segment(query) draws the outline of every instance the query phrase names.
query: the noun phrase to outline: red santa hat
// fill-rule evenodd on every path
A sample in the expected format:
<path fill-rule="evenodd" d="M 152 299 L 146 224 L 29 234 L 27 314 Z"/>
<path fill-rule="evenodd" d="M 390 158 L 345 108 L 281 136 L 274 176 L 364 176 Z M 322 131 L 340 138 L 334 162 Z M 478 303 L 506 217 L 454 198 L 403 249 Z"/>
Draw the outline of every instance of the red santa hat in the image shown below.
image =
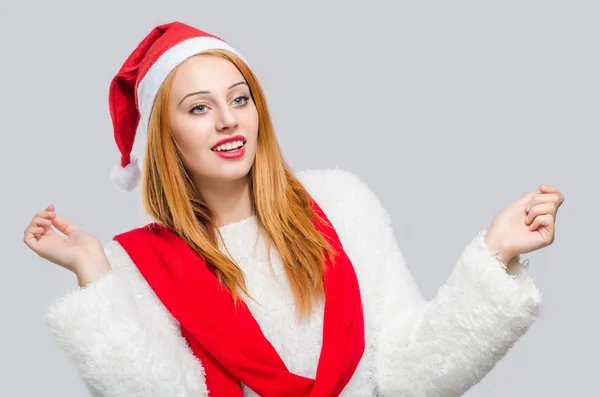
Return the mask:
<path fill-rule="evenodd" d="M 111 82 L 109 94 L 109 105 L 113 126 L 114 138 L 121 155 L 120 164 L 116 164 L 111 171 L 111 178 L 120 191 L 131 191 L 138 185 L 140 178 L 139 156 L 131 155 L 140 119 L 142 123 L 144 139 L 155 98 L 163 81 L 176 66 L 191 56 L 204 51 L 215 49 L 228 50 L 243 59 L 236 51 L 221 38 L 180 22 L 173 22 L 155 27 L 140 43 L 130 55 Z"/>

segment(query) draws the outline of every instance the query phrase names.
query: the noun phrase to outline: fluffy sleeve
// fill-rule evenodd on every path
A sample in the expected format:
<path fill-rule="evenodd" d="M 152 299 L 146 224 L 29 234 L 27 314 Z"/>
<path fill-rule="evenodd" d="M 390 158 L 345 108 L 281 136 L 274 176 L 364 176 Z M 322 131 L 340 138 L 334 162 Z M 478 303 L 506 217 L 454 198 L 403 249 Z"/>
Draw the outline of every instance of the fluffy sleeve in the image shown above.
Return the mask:
<path fill-rule="evenodd" d="M 535 321 L 539 314 L 541 293 L 528 273 L 525 265 L 518 257 L 510 273 L 487 246 L 483 239 L 487 229 L 481 229 L 461 250 L 456 264 L 445 283 L 431 301 L 425 300 L 410 272 L 398 244 L 387 213 L 376 196 L 359 178 L 343 170 L 327 170 L 306 172 L 303 177 L 336 228 L 344 246 L 357 271 L 364 303 L 369 351 L 364 354 L 371 359 L 371 375 L 379 394 L 386 397 L 442 397 L 460 396 L 485 376 Z"/>
<path fill-rule="evenodd" d="M 162 397 L 166 396 L 191 397 L 207 396 L 202 365 L 195 357 L 182 336 L 178 325 L 155 295 L 125 251 L 117 242 L 113 241 L 105 246 L 105 251 L 113 270 L 83 288 L 78 287 L 52 303 L 46 317 L 48 327 L 58 344 L 76 367 L 87 388 L 95 397 Z"/>

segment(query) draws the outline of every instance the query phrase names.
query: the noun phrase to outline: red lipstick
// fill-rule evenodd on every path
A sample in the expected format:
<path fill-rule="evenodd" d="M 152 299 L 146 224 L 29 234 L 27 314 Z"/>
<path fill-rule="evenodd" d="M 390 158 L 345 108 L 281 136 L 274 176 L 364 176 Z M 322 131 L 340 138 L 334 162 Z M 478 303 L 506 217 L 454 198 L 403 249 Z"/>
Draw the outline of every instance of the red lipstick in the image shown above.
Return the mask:
<path fill-rule="evenodd" d="M 236 135 L 238 136 L 229 137 L 221 140 L 216 143 L 211 149 L 212 150 L 221 145 L 227 143 L 234 141 L 241 141 L 245 144 L 246 143 L 246 139 L 242 136 L 240 135 Z"/>
<path fill-rule="evenodd" d="M 245 152 L 245 148 L 246 140 L 242 135 L 236 135 L 238 136 L 229 137 L 221 140 L 216 143 L 211 149 L 214 153 L 223 158 L 228 159 L 233 159 L 238 158 L 243 156 Z M 214 150 L 221 145 L 237 141 L 242 141 L 242 146 L 236 149 L 226 150 L 222 150 L 216 151 L 218 150 Z"/>

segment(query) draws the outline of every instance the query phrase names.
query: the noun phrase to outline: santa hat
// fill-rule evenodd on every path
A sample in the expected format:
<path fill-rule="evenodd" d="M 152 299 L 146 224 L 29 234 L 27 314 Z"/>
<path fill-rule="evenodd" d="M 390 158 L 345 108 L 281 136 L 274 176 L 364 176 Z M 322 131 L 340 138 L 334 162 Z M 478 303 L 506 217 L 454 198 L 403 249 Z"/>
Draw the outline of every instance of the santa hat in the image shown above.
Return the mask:
<path fill-rule="evenodd" d="M 162 83 L 170 72 L 179 64 L 191 56 L 207 50 L 218 49 L 228 50 L 243 59 L 233 48 L 220 38 L 180 22 L 173 22 L 155 27 L 140 43 L 127 59 L 111 82 L 109 94 L 109 104 L 114 132 L 114 138 L 121 155 L 120 163 L 115 165 L 111 171 L 111 178 L 120 191 L 132 191 L 138 184 L 141 175 L 138 157 L 131 154 L 140 120 L 145 134 L 156 95 Z"/>

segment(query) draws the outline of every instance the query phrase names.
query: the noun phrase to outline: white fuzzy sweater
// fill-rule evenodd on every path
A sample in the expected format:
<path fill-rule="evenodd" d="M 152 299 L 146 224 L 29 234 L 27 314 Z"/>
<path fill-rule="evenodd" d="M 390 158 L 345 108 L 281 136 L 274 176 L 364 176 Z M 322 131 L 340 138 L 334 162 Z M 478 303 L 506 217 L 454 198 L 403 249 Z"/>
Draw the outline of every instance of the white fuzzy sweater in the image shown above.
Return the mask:
<path fill-rule="evenodd" d="M 426 302 L 411 275 L 396 241 L 387 213 L 371 190 L 354 175 L 342 170 L 305 170 L 297 175 L 332 222 L 357 273 L 361 290 L 365 316 L 366 350 L 357 370 L 342 395 L 360 397 L 378 396 L 443 397 L 459 396 L 484 377 L 539 316 L 541 294 L 521 262 L 510 275 L 482 240 L 487 229 L 482 229 L 463 249 L 451 274 L 434 299 Z M 77 288 L 52 303 L 47 316 L 48 325 L 58 343 L 72 361 L 92 395 L 106 397 L 205 397 L 210 395 L 205 384 L 202 363 L 197 360 L 181 335 L 178 323 L 162 305 L 123 249 L 114 241 L 106 245 L 106 252 L 114 270 L 84 288 Z M 274 273 L 269 269 L 264 242 L 259 238 L 256 218 L 252 217 L 240 222 L 222 227 L 221 232 L 232 256 L 244 271 L 252 299 L 247 303 L 266 336 L 291 371 L 304 376 L 315 376 L 322 339 L 323 305 L 318 306 L 310 320 L 300 323 L 295 316 L 293 298 L 278 254 L 274 247 L 271 254 Z M 245 396 L 257 395 L 244 386 Z"/>

